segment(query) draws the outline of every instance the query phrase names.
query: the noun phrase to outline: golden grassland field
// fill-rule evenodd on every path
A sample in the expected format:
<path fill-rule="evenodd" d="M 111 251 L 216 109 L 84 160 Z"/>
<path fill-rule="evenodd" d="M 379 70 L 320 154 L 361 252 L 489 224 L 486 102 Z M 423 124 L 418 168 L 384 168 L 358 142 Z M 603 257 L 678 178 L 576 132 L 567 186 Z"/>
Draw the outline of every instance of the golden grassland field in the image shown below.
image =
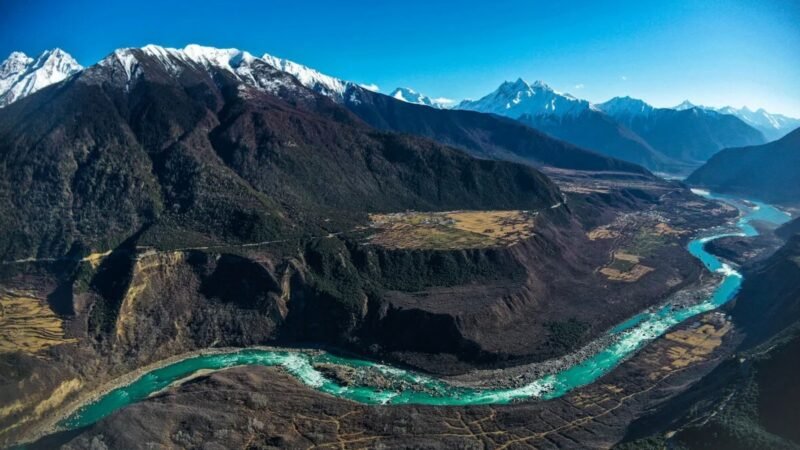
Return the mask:
<path fill-rule="evenodd" d="M 436 249 L 443 250 L 469 248 L 482 248 L 498 246 L 510 246 L 533 235 L 536 213 L 522 210 L 511 210 L 507 211 L 461 211 L 439 212 L 410 212 L 370 215 L 371 227 L 377 232 L 369 238 L 371 243 L 389 248 L 408 249 Z"/>

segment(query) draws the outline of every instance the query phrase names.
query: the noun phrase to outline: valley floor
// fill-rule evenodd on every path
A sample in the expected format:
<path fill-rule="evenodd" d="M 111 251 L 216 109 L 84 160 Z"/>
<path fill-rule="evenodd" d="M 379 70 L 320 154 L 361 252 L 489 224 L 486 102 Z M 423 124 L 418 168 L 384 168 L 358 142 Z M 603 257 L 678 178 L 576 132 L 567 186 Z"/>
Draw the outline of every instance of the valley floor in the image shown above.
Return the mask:
<path fill-rule="evenodd" d="M 148 445 L 185 446 L 209 445 L 229 448 L 265 445 L 295 448 L 362 448 L 366 446 L 419 446 L 427 448 L 477 447 L 486 448 L 606 448 L 621 439 L 629 420 L 658 405 L 701 377 L 718 364 L 725 352 L 737 340 L 723 314 L 710 313 L 694 321 L 690 321 L 652 344 L 598 382 L 556 400 L 487 407 L 366 406 L 334 398 L 311 390 L 279 370 L 260 367 L 241 367 L 199 377 L 126 409 L 84 430 L 62 433 L 42 440 L 32 448 L 65 444 L 65 448 L 84 448 L 101 443 L 110 448 L 143 448 Z"/>

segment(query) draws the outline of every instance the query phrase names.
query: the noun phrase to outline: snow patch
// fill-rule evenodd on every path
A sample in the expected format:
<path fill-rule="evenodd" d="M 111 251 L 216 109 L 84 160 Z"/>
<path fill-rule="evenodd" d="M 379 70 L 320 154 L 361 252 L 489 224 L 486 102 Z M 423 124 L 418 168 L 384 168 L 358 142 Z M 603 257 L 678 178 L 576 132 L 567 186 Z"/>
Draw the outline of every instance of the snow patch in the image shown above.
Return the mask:
<path fill-rule="evenodd" d="M 696 195 L 697 195 L 705 197 L 709 197 L 711 194 L 709 190 L 702 189 L 696 188 L 691 188 L 690 191 Z"/>
<path fill-rule="evenodd" d="M 379 92 L 380 90 L 379 86 L 373 83 L 374 84 L 359 84 L 359 86 L 370 91 L 375 92 Z"/>

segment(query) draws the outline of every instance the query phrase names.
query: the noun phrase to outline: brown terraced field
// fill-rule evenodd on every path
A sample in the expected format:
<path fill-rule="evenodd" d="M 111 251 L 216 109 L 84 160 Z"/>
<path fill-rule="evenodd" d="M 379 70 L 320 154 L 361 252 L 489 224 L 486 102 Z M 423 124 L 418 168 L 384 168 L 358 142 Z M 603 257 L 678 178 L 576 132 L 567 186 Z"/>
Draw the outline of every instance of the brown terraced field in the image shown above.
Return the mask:
<path fill-rule="evenodd" d="M 52 346 L 61 344 L 75 340 L 65 339 L 62 321 L 49 307 L 47 303 L 26 292 L 1 292 L 0 297 L 0 353 L 20 351 L 32 354 Z"/>

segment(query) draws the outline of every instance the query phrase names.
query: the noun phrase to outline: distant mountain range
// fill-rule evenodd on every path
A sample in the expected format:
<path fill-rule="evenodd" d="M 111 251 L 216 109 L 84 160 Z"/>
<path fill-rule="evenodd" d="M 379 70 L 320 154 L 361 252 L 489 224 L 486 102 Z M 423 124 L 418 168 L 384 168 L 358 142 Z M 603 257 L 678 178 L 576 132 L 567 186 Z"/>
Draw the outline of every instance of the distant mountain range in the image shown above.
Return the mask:
<path fill-rule="evenodd" d="M 494 115 L 465 110 L 439 109 L 402 101 L 384 95 L 355 87 L 347 97 L 345 106 L 370 125 L 380 129 L 427 137 L 463 150 L 474 156 L 485 159 L 498 159 L 522 162 L 536 166 L 593 171 L 617 171 L 647 175 L 643 167 L 588 150 L 555 138 L 515 120 Z"/>
<path fill-rule="evenodd" d="M 293 76 L 303 85 L 346 106 L 370 124 L 390 130 L 411 133 L 433 138 L 464 149 L 479 157 L 500 157 L 553 165 L 554 159 L 532 150 L 542 145 L 536 144 L 512 150 L 485 133 L 487 129 L 510 127 L 507 123 L 482 117 L 481 135 L 459 124 L 465 116 L 451 113 L 457 110 L 468 110 L 508 117 L 561 140 L 615 158 L 641 165 L 656 171 L 687 173 L 723 148 L 756 145 L 779 136 L 800 125 L 800 120 L 759 110 L 737 109 L 729 107 L 716 109 L 696 106 L 687 101 L 673 108 L 656 108 L 638 99 L 618 97 L 597 105 L 556 91 L 540 80 L 530 84 L 521 79 L 501 84 L 498 89 L 478 100 L 465 100 L 453 107 L 446 99 L 434 99 L 409 88 L 397 88 L 388 96 L 407 104 L 451 111 L 440 116 L 454 122 L 443 129 L 441 120 L 430 123 L 412 125 L 413 117 L 392 116 L 406 109 L 385 100 L 374 100 L 380 95 L 351 82 L 326 75 L 306 66 L 267 54 L 256 57 L 244 51 L 229 60 L 226 50 L 190 45 L 179 52 L 207 65 L 226 60 L 232 71 L 251 78 L 249 66 L 256 60 Z M 0 108 L 84 69 L 70 55 L 56 48 L 34 59 L 16 52 L 0 65 Z M 586 167 L 578 155 L 559 159 L 557 166 Z M 167 58 L 178 50 L 148 45 L 142 49 Z M 406 114 L 427 114 L 421 110 L 411 109 Z M 530 138 L 540 143 L 545 137 L 538 135 Z M 583 151 L 575 147 L 573 153 Z"/>
<path fill-rule="evenodd" d="M 768 141 L 776 140 L 784 136 L 790 132 L 800 127 L 800 119 L 793 118 L 778 114 L 773 114 L 766 111 L 762 108 L 755 111 L 750 110 L 748 107 L 734 108 L 729 106 L 718 108 L 694 105 L 687 100 L 674 108 L 680 110 L 689 109 L 697 107 L 702 109 L 715 111 L 724 114 L 734 115 L 753 127 L 762 132 Z"/>
<path fill-rule="evenodd" d="M 530 84 L 519 78 L 514 82 L 505 82 L 495 91 L 477 101 L 463 101 L 456 108 L 470 110 L 510 117 L 553 136 L 579 146 L 595 150 L 606 155 L 642 165 L 653 170 L 666 170 L 680 164 L 659 153 L 637 135 L 621 126 L 588 101 L 578 99 L 570 95 L 557 92 L 540 80 Z"/>
<path fill-rule="evenodd" d="M 397 88 L 392 96 L 387 96 L 365 88 L 358 84 L 326 75 L 306 66 L 266 54 L 257 59 L 247 53 L 247 57 L 238 57 L 231 60 L 231 70 L 247 73 L 247 65 L 258 59 L 278 70 L 293 75 L 302 85 L 343 105 L 368 124 L 380 129 L 426 137 L 463 150 L 476 157 L 522 162 L 536 166 L 547 166 L 559 168 L 598 171 L 621 171 L 641 174 L 645 172 L 641 167 L 558 140 L 518 122 L 501 118 L 493 115 L 443 108 L 443 104 L 406 88 Z M 185 51 L 193 52 L 189 45 Z"/>
<path fill-rule="evenodd" d="M 596 106 L 618 122 L 640 136 L 653 147 L 668 157 L 691 166 L 697 167 L 722 148 L 761 144 L 765 142 L 765 138 L 760 132 L 734 116 L 700 108 L 675 109 L 671 108 L 655 108 L 641 100 L 628 97 L 618 97 Z"/>
<path fill-rule="evenodd" d="M 800 128 L 777 140 L 764 145 L 726 149 L 716 154 L 704 165 L 695 171 L 686 181 L 691 184 L 707 187 L 716 191 L 743 195 L 770 202 L 794 205 L 800 205 Z"/>
<path fill-rule="evenodd" d="M 641 164 L 653 170 L 682 173 L 701 164 L 722 148 L 764 143 L 765 139 L 759 131 L 736 117 L 700 108 L 695 108 L 682 111 L 668 108 L 655 108 L 640 100 L 627 97 L 615 99 L 596 105 L 568 94 L 559 93 L 540 81 L 530 84 L 519 78 L 516 82 L 505 82 L 495 91 L 478 100 L 461 102 L 457 108 L 501 115 L 513 118 L 561 139 L 614 157 Z"/>

